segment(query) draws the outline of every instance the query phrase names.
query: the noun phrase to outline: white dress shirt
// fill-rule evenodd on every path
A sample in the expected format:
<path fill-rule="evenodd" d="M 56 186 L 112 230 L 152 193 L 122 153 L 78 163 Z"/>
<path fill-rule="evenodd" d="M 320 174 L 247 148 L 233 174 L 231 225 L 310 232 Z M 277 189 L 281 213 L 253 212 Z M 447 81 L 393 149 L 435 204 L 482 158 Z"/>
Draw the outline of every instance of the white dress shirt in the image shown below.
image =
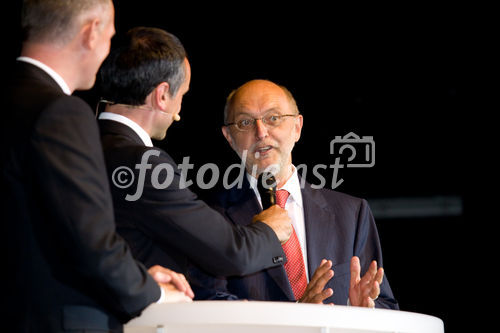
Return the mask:
<path fill-rule="evenodd" d="M 141 139 L 146 147 L 153 147 L 152 141 L 148 133 L 139 125 L 137 123 L 126 117 L 121 115 L 109 112 L 103 112 L 99 115 L 99 119 L 116 121 L 125 125 L 132 129 Z"/>
<path fill-rule="evenodd" d="M 293 171 L 292 175 L 280 189 L 287 190 L 290 194 L 286 202 L 285 207 L 292 221 L 292 224 L 296 232 L 301 248 L 304 260 L 306 275 L 309 283 L 309 278 L 307 260 L 306 233 L 302 196 L 299 178 L 298 179 L 297 169 L 292 164 Z M 250 186 L 254 191 L 257 198 L 262 208 L 261 198 L 257 188 L 257 179 L 247 173 L 247 178 L 250 182 Z"/>
<path fill-rule="evenodd" d="M 21 56 L 23 57 L 19 57 L 15 60 L 24 62 L 29 63 L 41 69 L 48 74 L 51 78 L 55 80 L 56 82 L 61 88 L 65 94 L 70 95 L 71 95 L 71 91 L 69 87 L 62 77 L 50 67 L 39 61 L 29 57 Z"/>

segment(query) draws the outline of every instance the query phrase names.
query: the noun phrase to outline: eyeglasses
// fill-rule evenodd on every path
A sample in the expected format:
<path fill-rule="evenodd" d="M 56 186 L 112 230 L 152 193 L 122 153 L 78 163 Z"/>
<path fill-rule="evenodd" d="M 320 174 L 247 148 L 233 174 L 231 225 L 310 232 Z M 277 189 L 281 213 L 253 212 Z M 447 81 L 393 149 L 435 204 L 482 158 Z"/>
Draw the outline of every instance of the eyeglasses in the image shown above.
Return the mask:
<path fill-rule="evenodd" d="M 294 117 L 299 115 L 297 114 L 286 114 L 282 115 L 275 113 L 271 113 L 267 114 L 260 118 L 243 117 L 235 122 L 226 124 L 225 126 L 230 126 L 234 125 L 238 130 L 243 131 L 247 131 L 255 129 L 257 120 L 261 120 L 268 128 L 278 127 L 287 117 Z"/>

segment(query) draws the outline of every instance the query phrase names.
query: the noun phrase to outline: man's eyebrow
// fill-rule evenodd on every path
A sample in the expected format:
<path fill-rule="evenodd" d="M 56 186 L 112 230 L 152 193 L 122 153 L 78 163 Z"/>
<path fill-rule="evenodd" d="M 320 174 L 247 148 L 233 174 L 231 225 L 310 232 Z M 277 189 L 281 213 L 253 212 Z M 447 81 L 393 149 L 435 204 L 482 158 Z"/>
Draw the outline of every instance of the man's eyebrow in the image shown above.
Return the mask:
<path fill-rule="evenodd" d="M 274 111 L 279 113 L 280 109 L 279 107 L 273 107 L 264 111 L 263 114 L 266 114 Z M 245 115 L 252 117 L 254 116 L 248 111 L 244 109 L 236 116 Z"/>

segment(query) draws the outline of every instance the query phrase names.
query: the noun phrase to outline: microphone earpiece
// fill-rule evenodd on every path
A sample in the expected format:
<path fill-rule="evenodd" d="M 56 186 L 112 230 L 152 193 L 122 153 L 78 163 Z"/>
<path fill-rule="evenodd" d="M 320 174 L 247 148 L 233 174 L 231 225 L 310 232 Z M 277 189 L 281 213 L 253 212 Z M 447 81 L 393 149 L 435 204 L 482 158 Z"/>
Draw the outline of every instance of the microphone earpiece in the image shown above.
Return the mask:
<path fill-rule="evenodd" d="M 180 121 L 181 117 L 180 118 L 179 114 L 175 114 L 174 116 L 173 114 L 173 120 L 176 121 Z"/>

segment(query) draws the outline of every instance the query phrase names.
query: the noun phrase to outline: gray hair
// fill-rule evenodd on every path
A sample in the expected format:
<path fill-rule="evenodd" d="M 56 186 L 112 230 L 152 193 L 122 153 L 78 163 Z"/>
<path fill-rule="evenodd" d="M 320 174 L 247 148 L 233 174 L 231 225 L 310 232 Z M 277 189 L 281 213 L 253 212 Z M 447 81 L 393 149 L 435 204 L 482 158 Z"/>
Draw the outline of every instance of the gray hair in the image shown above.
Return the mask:
<path fill-rule="evenodd" d="M 23 0 L 22 16 L 21 21 L 24 37 L 24 41 L 53 42 L 63 44 L 69 41 L 77 32 L 83 22 L 80 22 L 82 15 L 98 7 L 104 7 L 112 4 L 112 0 Z"/>
<path fill-rule="evenodd" d="M 224 109 L 224 124 L 228 124 L 228 115 L 231 110 L 232 105 L 234 98 L 235 93 L 242 87 L 240 85 L 240 87 L 231 91 L 231 92 L 226 99 L 226 103 Z M 284 86 L 277 84 L 275 84 L 279 87 L 280 87 L 285 94 L 288 99 L 289 104 L 291 109 L 293 113 L 298 114 L 299 114 L 299 110 L 296 102 L 291 92 Z"/>

